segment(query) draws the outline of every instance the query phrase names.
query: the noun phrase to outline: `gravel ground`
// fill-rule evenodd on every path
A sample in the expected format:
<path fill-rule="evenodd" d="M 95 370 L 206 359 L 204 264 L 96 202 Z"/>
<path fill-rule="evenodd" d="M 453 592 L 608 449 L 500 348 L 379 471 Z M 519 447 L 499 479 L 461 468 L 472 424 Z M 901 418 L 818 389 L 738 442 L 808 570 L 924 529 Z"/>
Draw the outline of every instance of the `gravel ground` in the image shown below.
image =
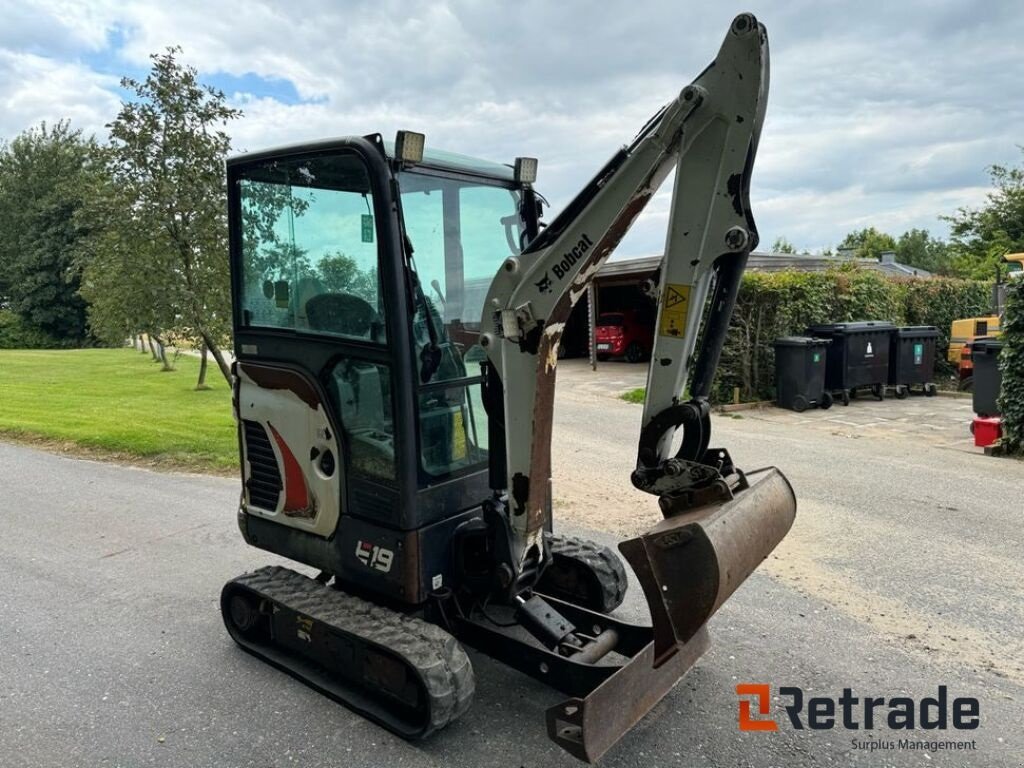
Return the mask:
<path fill-rule="evenodd" d="M 728 447 L 740 466 L 778 465 L 792 481 L 800 503 L 796 526 L 780 548 L 712 620 L 712 651 L 601 763 L 608 766 L 1021 766 L 1024 752 L 1018 732 L 1024 698 L 1024 566 L 1019 552 L 1024 463 L 973 455 L 910 436 L 845 434 L 768 419 L 715 417 L 715 444 Z M 216 599 L 224 580 L 274 559 L 244 546 L 233 523 L 238 481 L 151 471 L 71 459 L 0 443 L 0 586 L 5 623 L 0 624 L 0 766 L 446 766 L 578 766 L 545 738 L 542 714 L 560 695 L 473 652 L 479 690 L 474 707 L 462 721 L 423 744 L 407 744 L 234 648 L 221 626 Z M 613 543 L 620 535 L 646 529 L 659 517 L 654 499 L 631 490 L 628 482 L 641 408 L 616 400 L 616 393 L 639 378 L 634 371 L 594 377 L 581 366 L 568 366 L 561 382 L 555 429 L 555 505 L 558 528 Z M 784 723 L 776 733 L 738 733 L 736 682 L 800 686 L 811 695 L 838 695 L 845 686 L 862 696 L 934 695 L 938 684 L 981 701 L 981 728 L 971 732 L 914 731 L 909 739 L 962 738 L 977 742 L 972 752 L 854 749 L 853 740 L 892 738 L 892 731 L 795 730 Z M 642 597 L 632 590 L 622 613 L 635 618 L 644 612 Z"/>

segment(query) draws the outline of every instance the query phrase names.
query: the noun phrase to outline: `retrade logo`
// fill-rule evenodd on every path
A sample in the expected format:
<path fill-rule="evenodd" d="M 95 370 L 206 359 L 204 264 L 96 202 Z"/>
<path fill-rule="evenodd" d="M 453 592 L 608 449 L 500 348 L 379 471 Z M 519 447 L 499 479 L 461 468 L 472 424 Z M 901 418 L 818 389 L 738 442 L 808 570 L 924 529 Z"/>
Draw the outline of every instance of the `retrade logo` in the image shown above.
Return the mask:
<path fill-rule="evenodd" d="M 737 684 L 736 693 L 740 696 L 739 707 L 739 730 L 744 731 L 778 731 L 778 724 L 772 719 L 753 719 L 751 710 L 754 703 L 759 716 L 767 716 L 770 711 L 770 687 L 766 684 Z"/>
<path fill-rule="evenodd" d="M 973 697 L 951 697 L 946 685 L 939 685 L 935 695 L 922 698 L 855 696 L 851 688 L 844 688 L 841 695 L 806 697 L 803 688 L 782 685 L 777 691 L 785 718 L 793 729 L 825 730 L 829 729 L 864 730 L 886 729 L 894 731 L 931 730 L 974 730 L 980 726 L 980 701 Z M 739 730 L 744 731 L 778 731 L 778 722 L 770 717 L 772 689 L 768 684 L 737 683 Z"/>

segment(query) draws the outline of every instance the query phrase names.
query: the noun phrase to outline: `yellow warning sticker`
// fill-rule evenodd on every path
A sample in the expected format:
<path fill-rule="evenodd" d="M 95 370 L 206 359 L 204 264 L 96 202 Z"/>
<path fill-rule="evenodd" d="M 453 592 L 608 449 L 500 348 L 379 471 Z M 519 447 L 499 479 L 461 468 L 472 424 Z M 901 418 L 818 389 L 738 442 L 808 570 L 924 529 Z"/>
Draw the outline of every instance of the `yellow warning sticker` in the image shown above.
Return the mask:
<path fill-rule="evenodd" d="M 682 284 L 667 284 L 663 300 L 659 326 L 659 334 L 663 336 L 682 337 L 686 329 L 691 286 Z"/>

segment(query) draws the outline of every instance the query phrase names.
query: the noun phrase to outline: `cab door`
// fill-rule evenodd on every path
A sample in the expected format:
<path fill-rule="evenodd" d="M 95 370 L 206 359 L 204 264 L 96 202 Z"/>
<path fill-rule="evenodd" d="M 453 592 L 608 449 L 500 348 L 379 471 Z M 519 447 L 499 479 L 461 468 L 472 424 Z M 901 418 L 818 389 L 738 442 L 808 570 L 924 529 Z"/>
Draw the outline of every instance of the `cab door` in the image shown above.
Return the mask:
<path fill-rule="evenodd" d="M 368 141 L 357 139 L 304 152 L 243 157 L 228 163 L 236 357 L 235 410 L 239 425 L 244 507 L 248 514 L 327 538 L 333 536 L 343 515 L 360 512 L 350 485 L 355 481 L 363 497 L 387 512 L 397 505 L 395 405 L 393 398 L 395 312 L 387 309 L 402 306 L 391 256 L 395 246 L 384 192 L 387 172 L 384 160 Z"/>

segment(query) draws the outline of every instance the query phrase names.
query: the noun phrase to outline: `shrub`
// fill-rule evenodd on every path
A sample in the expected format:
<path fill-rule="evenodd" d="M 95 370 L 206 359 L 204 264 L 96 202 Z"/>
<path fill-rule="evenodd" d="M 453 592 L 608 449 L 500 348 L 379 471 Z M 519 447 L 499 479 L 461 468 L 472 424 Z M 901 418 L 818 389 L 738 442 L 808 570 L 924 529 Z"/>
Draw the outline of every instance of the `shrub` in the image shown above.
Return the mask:
<path fill-rule="evenodd" d="M 30 325 L 14 312 L 8 309 L 0 309 L 0 349 L 48 349 L 74 346 L 74 343 L 68 343 Z"/>
<path fill-rule="evenodd" d="M 1003 421 L 1003 443 L 1008 451 L 1020 453 L 1024 448 L 1024 280 L 1016 280 L 1008 287 L 1006 311 L 1003 324 L 1002 340 L 1004 344 L 999 360 L 1002 379 L 999 403 Z"/>

